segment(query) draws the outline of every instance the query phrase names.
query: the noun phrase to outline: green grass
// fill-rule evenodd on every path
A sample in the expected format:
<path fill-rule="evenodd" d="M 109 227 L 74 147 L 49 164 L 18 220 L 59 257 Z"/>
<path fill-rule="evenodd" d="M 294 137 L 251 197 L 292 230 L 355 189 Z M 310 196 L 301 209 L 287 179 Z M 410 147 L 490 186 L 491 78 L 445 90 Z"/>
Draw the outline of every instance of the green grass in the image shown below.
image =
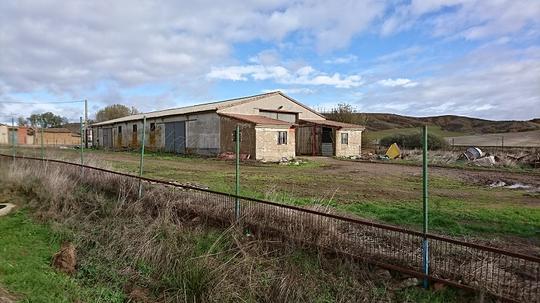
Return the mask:
<path fill-rule="evenodd" d="M 62 273 L 56 272 L 50 265 L 52 255 L 59 250 L 62 237 L 55 233 L 49 226 L 35 223 L 22 211 L 17 212 L 0 218 L 0 229 L 2 233 L 0 240 L 0 284 L 20 298 L 22 302 L 74 302 L 78 300 L 84 300 L 84 302 L 124 302 L 124 296 L 122 292 L 97 284 L 86 286 L 81 285 L 76 279 Z"/>

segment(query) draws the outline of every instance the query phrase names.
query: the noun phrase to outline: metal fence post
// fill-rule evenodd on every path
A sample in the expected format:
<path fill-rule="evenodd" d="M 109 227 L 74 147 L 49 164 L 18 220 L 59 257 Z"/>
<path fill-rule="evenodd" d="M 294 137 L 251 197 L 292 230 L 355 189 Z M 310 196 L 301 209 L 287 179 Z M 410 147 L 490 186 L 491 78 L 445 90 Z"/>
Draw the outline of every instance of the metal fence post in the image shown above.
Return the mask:
<path fill-rule="evenodd" d="M 237 221 L 239 221 L 240 213 L 240 204 L 239 197 L 238 197 L 240 193 L 240 127 L 238 124 L 235 131 L 236 135 L 236 160 L 235 167 L 236 173 L 235 192 L 236 196 L 235 207 L 235 217 Z"/>
<path fill-rule="evenodd" d="M 144 157 L 145 141 L 146 121 L 146 116 L 143 116 L 142 138 L 141 146 L 140 163 L 139 177 L 142 177 L 143 173 Z M 140 199 L 142 196 L 142 181 L 143 180 L 139 179 L 138 198 Z"/>
<path fill-rule="evenodd" d="M 428 230 L 428 132 L 427 125 L 424 125 L 423 128 L 423 233 L 424 235 L 422 244 L 423 262 L 423 273 L 428 276 L 429 273 L 429 244 L 427 236 Z M 429 278 L 425 277 L 423 283 L 424 289 L 429 287 L 428 279 Z"/>
<path fill-rule="evenodd" d="M 44 150 L 44 123 L 42 123 L 41 128 L 40 134 L 41 140 L 40 138 L 41 142 L 41 157 L 43 161 L 45 159 Z"/>
<path fill-rule="evenodd" d="M 14 118 L 12 115 L 12 148 L 13 160 L 15 160 L 16 152 L 16 148 L 15 135 Z"/>
<path fill-rule="evenodd" d="M 81 165 L 84 165 L 84 150 L 83 133 L 83 119 L 84 118 L 80 117 L 80 155 Z M 81 177 L 83 176 L 84 172 L 84 168 L 85 167 L 81 166 Z"/>

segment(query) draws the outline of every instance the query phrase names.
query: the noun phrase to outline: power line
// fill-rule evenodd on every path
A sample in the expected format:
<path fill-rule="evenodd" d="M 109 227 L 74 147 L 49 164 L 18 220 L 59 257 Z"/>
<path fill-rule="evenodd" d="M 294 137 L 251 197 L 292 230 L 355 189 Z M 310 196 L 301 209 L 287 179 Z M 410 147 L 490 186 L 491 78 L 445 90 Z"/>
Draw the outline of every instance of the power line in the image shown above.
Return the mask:
<path fill-rule="evenodd" d="M 0 104 L 26 104 L 31 105 L 50 104 L 58 104 L 77 103 L 82 103 L 86 101 L 84 100 L 64 101 L 53 101 L 35 102 L 15 101 L 6 101 L 2 100 L 1 102 L 0 100 Z"/>

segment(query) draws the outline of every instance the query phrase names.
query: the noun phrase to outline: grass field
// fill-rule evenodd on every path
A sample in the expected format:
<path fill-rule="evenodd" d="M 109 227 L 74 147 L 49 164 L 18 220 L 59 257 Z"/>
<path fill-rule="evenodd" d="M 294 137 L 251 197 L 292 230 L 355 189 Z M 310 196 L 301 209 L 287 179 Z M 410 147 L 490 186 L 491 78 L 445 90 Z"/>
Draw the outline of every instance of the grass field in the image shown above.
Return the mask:
<path fill-rule="evenodd" d="M 500 133 L 477 135 L 471 135 L 455 137 L 451 136 L 445 136 L 450 143 L 453 141 L 455 145 L 472 146 L 500 146 L 504 143 L 504 146 L 535 147 L 540 147 L 540 130 L 535 131 L 520 132 L 504 133 Z"/>
<path fill-rule="evenodd" d="M 422 221 L 421 208 L 421 168 L 414 166 L 351 162 L 325 158 L 310 158 L 306 164 L 294 166 L 252 162 L 241 163 L 241 194 L 245 196 L 268 199 L 284 203 L 304 206 L 323 205 L 332 207 L 338 211 L 354 214 L 360 217 L 417 229 L 421 227 Z M 465 236 L 478 236 L 503 239 L 512 238 L 536 245 L 540 242 L 538 231 L 540 227 L 540 197 L 538 193 L 500 188 L 489 188 L 487 184 L 500 180 L 530 184 L 540 187 L 540 176 L 536 174 L 527 174 L 512 172 L 482 171 L 471 171 L 455 169 L 431 168 L 430 173 L 430 230 L 445 234 Z M 234 162 L 211 159 L 181 157 L 170 155 L 148 154 L 145 160 L 144 176 L 207 186 L 212 190 L 234 193 Z M 139 157 L 136 153 L 118 152 L 88 151 L 87 158 L 99 159 L 100 163 L 108 163 L 116 170 L 138 174 Z M 49 150 L 46 156 L 54 158 L 69 158 L 78 162 L 77 150 Z M 36 151 L 26 150 L 30 155 Z"/>
<path fill-rule="evenodd" d="M 15 212 L 0 218 L 0 248 L 2 259 L 0 263 L 0 302 L 6 292 L 24 302 L 278 302 L 472 302 L 474 295 L 447 288 L 440 290 L 425 290 L 415 286 L 399 287 L 405 277 L 394 274 L 381 275 L 364 264 L 345 259 L 327 258 L 320 251 L 304 249 L 285 242 L 258 240 L 229 228 L 225 230 L 190 220 L 182 220 L 173 208 L 167 208 L 160 204 L 150 205 L 149 201 L 135 200 L 125 201 L 102 191 L 100 184 L 92 188 L 64 176 L 61 170 L 49 168 L 46 173 L 39 173 L 33 168 L 19 168 L 10 176 L 4 166 L 0 173 L 4 182 L 0 190 L 1 201 L 15 203 L 20 207 Z M 51 255 L 57 251 L 62 241 L 71 241 L 77 249 L 77 273 L 71 277 L 57 272 L 50 267 Z"/>
<path fill-rule="evenodd" d="M 421 128 L 417 127 L 410 128 L 401 128 L 389 129 L 377 131 L 365 131 L 363 134 L 363 142 L 373 142 L 387 136 L 398 134 L 404 134 L 406 135 L 421 132 Z M 455 137 L 467 135 L 467 133 L 459 132 L 452 132 L 444 130 L 438 126 L 428 126 L 428 132 L 436 135 L 442 137 Z"/>

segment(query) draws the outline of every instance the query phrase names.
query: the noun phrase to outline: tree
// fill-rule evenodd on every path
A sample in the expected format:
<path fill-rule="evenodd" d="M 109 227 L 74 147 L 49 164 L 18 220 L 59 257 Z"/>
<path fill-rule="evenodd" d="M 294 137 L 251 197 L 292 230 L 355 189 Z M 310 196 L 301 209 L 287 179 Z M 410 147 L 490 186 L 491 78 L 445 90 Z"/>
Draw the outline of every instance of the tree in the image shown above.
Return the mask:
<path fill-rule="evenodd" d="M 354 124 L 365 125 L 367 124 L 367 116 L 362 114 L 355 111 L 352 105 L 344 103 L 339 103 L 338 106 L 325 115 L 328 118 L 332 120 L 341 122 Z"/>
<path fill-rule="evenodd" d="M 19 127 L 20 126 L 28 126 L 28 122 L 27 119 L 23 118 L 25 117 L 19 116 L 18 119 L 17 123 Z"/>
<path fill-rule="evenodd" d="M 47 128 L 56 127 L 60 127 L 68 122 L 68 118 L 57 115 L 51 112 L 47 112 L 42 114 L 33 114 L 26 119 L 26 125 L 30 124 L 31 126 L 36 127 L 42 127 Z M 19 124 L 23 121 L 19 120 Z"/>
<path fill-rule="evenodd" d="M 123 117 L 140 113 L 135 107 L 131 107 L 131 108 L 121 104 L 113 104 L 99 110 L 96 114 L 96 122 L 106 121 Z"/>

